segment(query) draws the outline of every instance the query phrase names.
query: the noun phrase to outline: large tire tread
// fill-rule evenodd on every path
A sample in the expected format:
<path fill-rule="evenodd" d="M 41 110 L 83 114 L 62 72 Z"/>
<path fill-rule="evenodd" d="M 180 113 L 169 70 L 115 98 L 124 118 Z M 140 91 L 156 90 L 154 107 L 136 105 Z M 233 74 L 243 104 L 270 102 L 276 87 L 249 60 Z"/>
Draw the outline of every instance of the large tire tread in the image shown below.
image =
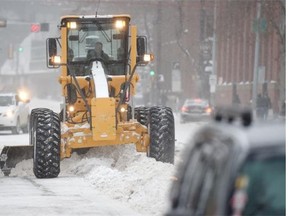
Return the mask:
<path fill-rule="evenodd" d="M 30 118 L 29 123 L 29 139 L 30 143 L 28 144 L 33 145 L 32 137 L 33 137 L 31 133 L 32 133 L 32 128 L 35 127 L 36 127 L 35 124 L 35 118 L 38 114 L 40 111 L 40 113 L 44 111 L 50 111 L 49 109 L 45 108 L 35 108 L 31 110 Z"/>
<path fill-rule="evenodd" d="M 149 107 L 146 107 L 142 106 L 140 107 L 135 107 L 135 119 L 140 123 L 143 125 L 148 126 L 149 118 L 148 120 L 149 112 Z"/>
<path fill-rule="evenodd" d="M 150 144 L 148 152 L 148 156 L 154 158 L 158 161 L 174 164 L 175 146 L 175 132 L 174 117 L 171 108 L 167 107 L 151 107 L 150 109 L 149 122 Z"/>
<path fill-rule="evenodd" d="M 31 111 L 30 130 L 30 141 L 34 146 L 34 153 L 33 169 L 34 175 L 38 178 L 53 178 L 58 176 L 60 172 L 60 150 L 61 136 L 59 116 L 51 110 L 44 108 L 38 108 Z"/>

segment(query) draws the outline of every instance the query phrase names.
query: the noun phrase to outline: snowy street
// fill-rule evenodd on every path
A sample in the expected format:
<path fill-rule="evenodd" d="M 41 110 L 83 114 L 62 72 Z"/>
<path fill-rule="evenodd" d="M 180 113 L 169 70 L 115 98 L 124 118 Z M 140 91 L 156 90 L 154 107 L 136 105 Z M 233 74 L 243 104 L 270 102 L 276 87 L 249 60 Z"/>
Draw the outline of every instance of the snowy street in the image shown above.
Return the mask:
<path fill-rule="evenodd" d="M 146 154 L 136 152 L 134 145 L 125 145 L 121 146 L 93 148 L 86 155 L 78 155 L 74 153 L 71 158 L 61 161 L 61 171 L 59 177 L 54 179 L 38 179 L 34 176 L 32 168 L 33 159 L 20 162 L 11 172 L 10 177 L 5 177 L 1 172 L 0 177 L 0 204 L 1 214 L 6 215 L 39 215 L 39 211 L 46 215 L 149 215 L 163 215 L 167 208 L 168 194 L 175 169 L 174 165 L 157 162 L 154 159 L 146 157 Z M 179 124 L 179 120 L 177 115 L 175 115 L 176 145 L 176 165 L 181 159 L 181 151 L 185 145 L 185 142 L 190 136 L 202 123 L 195 123 Z M 29 134 L 11 135 L 9 131 L 0 132 L 0 149 L 5 145 L 23 145 L 28 144 Z M 48 107 L 59 113 L 59 102 L 55 102 L 51 101 L 47 102 L 38 100 L 33 100 L 30 104 L 31 109 L 38 106 Z"/>
<path fill-rule="evenodd" d="M 286 152 L 286 113 L 287 109 L 286 42 L 286 1 L 278 0 L 101 0 L 0 0 L 0 212 L 0 216 L 147 216 L 212 215 L 283 215 L 286 210 L 285 200 Z"/>
<path fill-rule="evenodd" d="M 136 211 L 131 210 L 123 204 L 112 200 L 108 197 L 98 192 L 90 186 L 82 179 L 78 177 L 61 177 L 54 179 L 37 179 L 30 176 L 21 176 L 13 178 L 0 178 L 1 210 L 0 215 L 138 215 Z"/>

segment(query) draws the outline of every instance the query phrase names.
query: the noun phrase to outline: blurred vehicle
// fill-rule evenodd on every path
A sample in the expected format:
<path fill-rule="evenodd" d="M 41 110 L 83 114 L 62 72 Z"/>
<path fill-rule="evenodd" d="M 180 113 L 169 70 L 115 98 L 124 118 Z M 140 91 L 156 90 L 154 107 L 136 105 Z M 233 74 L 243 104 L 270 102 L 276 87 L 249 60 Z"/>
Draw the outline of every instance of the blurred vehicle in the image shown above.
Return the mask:
<path fill-rule="evenodd" d="M 0 130 L 11 130 L 13 134 L 18 134 L 22 131 L 24 133 L 28 133 L 29 117 L 29 108 L 27 104 L 29 100 L 26 93 L 24 92 L 19 92 L 19 94 L 11 93 L 1 93 L 0 96 Z"/>
<path fill-rule="evenodd" d="M 280 122 L 273 122 L 251 123 L 252 115 L 247 112 L 235 112 L 231 114 L 223 112 L 221 115 L 215 114 L 216 121 L 204 126 L 192 137 L 186 150 L 183 163 L 179 164 L 178 171 L 176 179 L 171 188 L 171 197 L 170 209 L 165 216 L 196 215 L 272 215 L 285 215 L 285 124 Z M 238 119 L 243 123 L 239 123 Z"/>
<path fill-rule="evenodd" d="M 213 110 L 208 101 L 204 99 L 197 98 L 195 99 L 186 99 L 180 111 L 180 123 L 184 123 L 189 121 L 198 120 L 205 120 L 209 119 L 212 114 Z"/>

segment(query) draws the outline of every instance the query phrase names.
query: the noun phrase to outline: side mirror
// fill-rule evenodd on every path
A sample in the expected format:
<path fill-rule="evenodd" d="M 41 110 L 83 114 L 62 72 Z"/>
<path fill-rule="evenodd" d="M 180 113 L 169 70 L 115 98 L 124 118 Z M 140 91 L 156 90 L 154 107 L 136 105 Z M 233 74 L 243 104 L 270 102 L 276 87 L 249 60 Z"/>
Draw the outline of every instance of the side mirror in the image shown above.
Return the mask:
<path fill-rule="evenodd" d="M 55 59 L 59 59 L 57 57 L 57 39 L 55 38 L 48 38 L 46 41 L 46 54 L 47 66 L 48 68 L 52 68 L 59 67 L 59 64 L 57 64 L 61 62 L 55 62 Z M 61 57 L 59 56 L 58 56 L 59 58 Z"/>
<path fill-rule="evenodd" d="M 149 62 L 153 61 L 154 57 L 154 55 L 152 54 L 147 54 L 147 38 L 144 36 L 138 36 L 137 39 L 137 60 L 136 60 L 138 65 L 146 66 Z"/>
<path fill-rule="evenodd" d="M 57 55 L 57 42 L 55 38 L 48 38 L 48 47 L 49 57 L 51 57 Z"/>
<path fill-rule="evenodd" d="M 142 36 L 138 36 L 140 37 L 137 37 L 137 55 L 140 56 L 144 56 L 144 54 L 146 54 L 147 41 L 146 37 Z"/>

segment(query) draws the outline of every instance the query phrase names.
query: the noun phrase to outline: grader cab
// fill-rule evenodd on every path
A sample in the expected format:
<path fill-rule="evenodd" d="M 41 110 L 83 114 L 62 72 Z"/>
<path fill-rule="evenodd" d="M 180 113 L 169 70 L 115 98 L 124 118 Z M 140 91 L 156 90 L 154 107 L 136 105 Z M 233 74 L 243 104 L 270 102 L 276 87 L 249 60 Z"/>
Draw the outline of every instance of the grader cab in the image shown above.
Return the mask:
<path fill-rule="evenodd" d="M 60 67 L 61 71 L 59 79 L 62 89 L 63 101 L 61 113 L 56 113 L 48 108 L 39 108 L 31 110 L 30 121 L 30 146 L 7 146 L 2 150 L 0 165 L 5 174 L 8 175 L 12 167 L 21 160 L 33 157 L 33 170 L 36 178 L 50 178 L 57 177 L 60 172 L 60 161 L 65 158 L 69 158 L 73 152 L 79 150 L 84 151 L 94 147 L 128 144 L 135 144 L 136 151 L 146 153 L 148 157 L 152 157 L 161 162 L 174 163 L 175 136 L 174 127 L 174 119 L 172 111 L 169 107 L 156 106 L 150 107 L 135 107 L 133 101 L 139 76 L 136 71 L 137 66 L 146 66 L 154 56 L 147 53 L 147 37 L 137 35 L 137 27 L 130 24 L 130 15 L 116 15 L 94 16 L 65 16 L 61 18 L 60 29 L 60 38 L 47 38 L 47 68 L 55 68 Z"/>

